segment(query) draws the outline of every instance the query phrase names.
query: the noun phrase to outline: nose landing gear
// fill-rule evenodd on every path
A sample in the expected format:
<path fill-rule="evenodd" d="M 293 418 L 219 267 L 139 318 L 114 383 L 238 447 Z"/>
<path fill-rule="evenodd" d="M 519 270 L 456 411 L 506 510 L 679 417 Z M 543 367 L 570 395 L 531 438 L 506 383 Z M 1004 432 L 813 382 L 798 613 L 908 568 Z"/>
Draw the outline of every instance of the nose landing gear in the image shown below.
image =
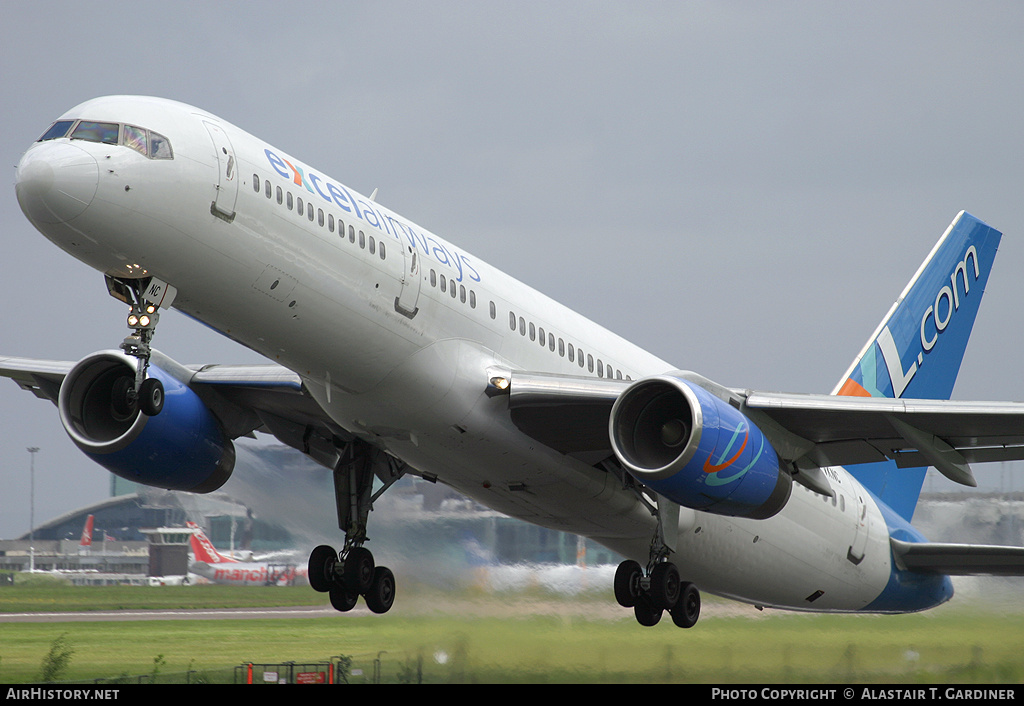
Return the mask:
<path fill-rule="evenodd" d="M 169 306 L 176 294 L 175 288 L 155 278 L 133 279 L 120 279 L 107 276 L 108 290 L 112 296 L 130 305 L 131 309 L 126 322 L 132 333 L 124 339 L 120 347 L 127 354 L 136 358 L 138 362 L 133 386 L 126 378 L 112 403 L 119 409 L 133 410 L 137 405 L 142 413 L 150 417 L 158 415 L 162 410 L 164 402 L 164 388 L 160 379 L 148 377 L 147 373 L 152 351 L 150 346 L 159 318 L 158 310 L 161 305 Z"/>

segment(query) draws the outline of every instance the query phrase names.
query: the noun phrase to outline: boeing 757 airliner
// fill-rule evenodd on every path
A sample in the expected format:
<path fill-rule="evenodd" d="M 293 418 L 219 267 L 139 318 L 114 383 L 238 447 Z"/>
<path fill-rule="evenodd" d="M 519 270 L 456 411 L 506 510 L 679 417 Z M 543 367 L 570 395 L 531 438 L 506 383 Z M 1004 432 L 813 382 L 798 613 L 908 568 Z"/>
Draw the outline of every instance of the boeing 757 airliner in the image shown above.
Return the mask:
<path fill-rule="evenodd" d="M 116 95 L 88 101 L 63 114 L 27 149 L 16 170 L 17 199 L 30 222 L 57 246 L 104 275 L 107 292 L 128 305 L 128 334 L 118 348 L 92 353 L 76 363 L 0 357 L 0 373 L 55 405 L 72 442 L 100 465 L 132 481 L 177 491 L 208 492 L 222 486 L 234 468 L 233 438 L 265 432 L 332 469 L 341 549 L 314 547 L 308 561 L 310 584 L 344 612 L 362 598 L 372 611 L 386 612 L 394 602 L 396 579 L 367 549 L 369 511 L 377 497 L 404 474 L 446 484 L 488 507 L 540 525 L 590 537 L 624 556 L 614 579 L 614 597 L 645 626 L 668 614 L 676 625 L 689 628 L 699 619 L 700 590 L 761 606 L 810 611 L 894 613 L 926 609 L 951 599 L 950 574 L 1024 574 L 1024 548 L 929 543 L 909 523 L 929 465 L 958 483 L 974 485 L 970 463 L 1024 458 L 1024 404 L 948 401 L 1002 234 L 967 213 L 958 214 L 830 394 L 799 395 L 726 388 L 693 372 L 679 370 L 295 157 L 201 109 L 164 99 Z M 268 358 L 266 365 L 184 367 L 151 346 L 161 311 L 171 306 Z"/>

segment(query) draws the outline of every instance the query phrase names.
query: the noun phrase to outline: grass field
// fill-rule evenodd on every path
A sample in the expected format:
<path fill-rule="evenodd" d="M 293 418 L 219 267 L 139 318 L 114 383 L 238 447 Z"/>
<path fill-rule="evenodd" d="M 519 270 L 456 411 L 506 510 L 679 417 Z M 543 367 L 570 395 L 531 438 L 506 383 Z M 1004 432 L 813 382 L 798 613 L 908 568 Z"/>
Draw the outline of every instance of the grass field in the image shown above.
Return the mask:
<path fill-rule="evenodd" d="M 638 626 L 628 611 L 611 606 L 612 598 L 599 593 L 575 598 L 523 593 L 486 596 L 470 592 L 457 596 L 415 586 L 405 591 L 387 617 L 360 612 L 321 618 L 282 619 L 13 623 L 0 624 L 0 684 L 39 681 L 42 665 L 52 647 L 63 645 L 71 654 L 59 680 L 88 680 L 125 675 L 153 675 L 157 683 L 183 681 L 186 671 L 206 680 L 231 682 L 234 667 L 243 663 L 319 662 L 341 654 L 352 658 L 353 682 L 371 681 L 377 667 L 381 681 L 512 683 L 516 682 L 585 683 L 656 682 L 994 683 L 1024 681 L 1024 613 L 974 609 L 955 604 L 924 614 L 901 616 L 817 616 L 765 611 L 707 598 L 701 622 L 691 630 L 679 630 L 666 620 L 652 629 Z M 326 604 L 325 597 L 306 588 L 148 587 L 79 588 L 37 585 L 0 588 L 0 612 L 262 606 Z"/>

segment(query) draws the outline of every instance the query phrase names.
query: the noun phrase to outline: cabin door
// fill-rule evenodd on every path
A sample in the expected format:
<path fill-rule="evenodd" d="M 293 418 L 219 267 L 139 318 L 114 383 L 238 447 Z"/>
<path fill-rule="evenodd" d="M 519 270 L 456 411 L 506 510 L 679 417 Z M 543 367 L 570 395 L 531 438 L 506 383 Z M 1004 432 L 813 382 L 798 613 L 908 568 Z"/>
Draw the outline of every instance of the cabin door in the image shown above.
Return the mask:
<path fill-rule="evenodd" d="M 238 192 L 237 164 L 233 149 L 226 133 L 219 125 L 203 121 L 212 138 L 218 162 L 218 182 L 216 186 L 216 197 L 212 204 L 211 211 L 214 215 L 230 222 L 235 217 L 235 208 Z"/>
<path fill-rule="evenodd" d="M 402 249 L 404 264 L 400 293 L 395 302 L 395 310 L 405 316 L 411 319 L 418 313 L 418 299 L 422 281 L 420 256 L 417 250 L 406 243 Z"/>

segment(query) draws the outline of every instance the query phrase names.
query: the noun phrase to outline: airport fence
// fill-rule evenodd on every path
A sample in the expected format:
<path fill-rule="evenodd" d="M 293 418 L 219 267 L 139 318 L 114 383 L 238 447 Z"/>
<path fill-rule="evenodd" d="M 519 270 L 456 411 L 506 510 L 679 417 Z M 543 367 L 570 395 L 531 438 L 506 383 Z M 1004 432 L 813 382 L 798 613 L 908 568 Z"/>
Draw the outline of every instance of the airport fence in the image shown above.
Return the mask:
<path fill-rule="evenodd" d="M 85 682 L 59 682 L 63 684 L 78 683 L 90 683 L 96 685 L 168 684 L 314 684 L 423 683 L 422 661 L 417 665 L 408 661 L 384 660 L 385 652 L 374 655 L 365 655 L 358 657 L 339 655 L 321 662 L 298 662 L 246 663 L 232 667 L 210 670 L 191 669 L 185 672 L 158 672 L 134 675 L 124 674 L 113 677 L 92 679 Z"/>
<path fill-rule="evenodd" d="M 212 670 L 190 670 L 183 672 L 171 672 L 155 674 L 139 674 L 135 675 L 123 674 L 112 677 L 98 678 L 84 682 L 58 682 L 62 684 L 81 683 L 90 683 L 98 686 L 105 685 L 164 684 L 231 684 L 235 673 L 232 667 Z"/>
<path fill-rule="evenodd" d="M 415 663 L 409 661 L 401 662 L 389 657 L 388 652 L 382 651 L 376 654 L 358 657 L 338 655 L 325 662 L 302 663 L 289 662 L 277 663 L 247 663 L 234 668 L 234 684 L 305 684 L 396 683 L 423 683 L 422 659 Z"/>
<path fill-rule="evenodd" d="M 345 666 L 334 660 L 326 662 L 304 663 L 287 662 L 283 663 L 249 663 L 237 666 L 234 670 L 234 684 L 337 684 L 339 678 L 344 679 Z"/>
<path fill-rule="evenodd" d="M 628 683 L 645 682 L 672 683 L 799 683 L 822 682 L 853 684 L 888 683 L 972 684 L 1019 683 L 1024 679 L 1024 662 L 1017 653 L 1008 655 L 989 646 L 963 644 L 931 645 L 917 649 L 891 645 L 864 647 L 863 643 L 845 642 L 816 646 L 816 660 L 807 660 L 805 643 L 784 643 L 763 655 L 761 667 L 754 669 L 747 664 L 749 651 L 745 645 L 729 643 L 722 649 L 704 649 L 698 653 L 674 642 L 644 651 L 643 668 L 624 658 L 622 663 L 602 646 L 599 654 L 613 657 L 596 659 L 576 649 L 577 660 L 567 667 L 541 657 L 527 662 L 494 660 L 492 652 L 482 653 L 474 642 L 462 636 L 444 649 L 378 651 L 328 657 L 318 661 L 247 662 L 240 665 L 205 669 L 200 666 L 181 672 L 164 671 L 162 662 L 152 673 L 100 679 L 53 682 L 101 685 L 136 684 L 403 684 L 520 683 Z"/>

